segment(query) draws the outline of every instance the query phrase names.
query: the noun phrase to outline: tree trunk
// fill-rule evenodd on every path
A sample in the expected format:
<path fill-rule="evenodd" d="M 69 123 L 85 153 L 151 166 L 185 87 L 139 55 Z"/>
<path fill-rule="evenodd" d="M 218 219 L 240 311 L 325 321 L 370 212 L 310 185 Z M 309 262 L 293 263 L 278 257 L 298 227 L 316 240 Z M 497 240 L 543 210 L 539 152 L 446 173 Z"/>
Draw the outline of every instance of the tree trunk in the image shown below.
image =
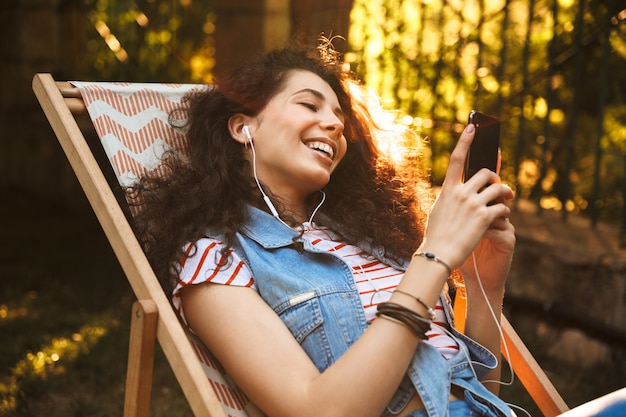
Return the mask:
<path fill-rule="evenodd" d="M 347 51 L 347 39 L 353 0 L 240 0 L 236 2 L 229 0 L 214 0 L 216 19 L 216 63 L 215 72 L 218 76 L 231 70 L 241 61 L 250 55 L 279 46 L 290 37 L 298 37 L 310 44 L 315 44 L 319 36 L 323 35 L 329 38 L 338 35 L 346 39 L 345 41 L 335 40 L 334 47 L 341 52 Z"/>
<path fill-rule="evenodd" d="M 215 46 L 216 51 L 215 56 L 216 63 L 214 71 L 218 77 L 229 72 L 248 56 L 253 55 L 263 50 L 264 43 L 263 30 L 264 0 L 241 0 L 237 2 L 230 0 L 214 0 L 214 4 L 216 17 Z"/>
<path fill-rule="evenodd" d="M 320 35 L 330 38 L 334 36 L 340 36 L 346 39 L 344 41 L 335 40 L 334 45 L 338 51 L 343 52 L 347 50 L 348 42 L 347 42 L 350 19 L 350 12 L 352 8 L 353 0 L 291 0 L 291 20 L 292 34 L 299 37 L 302 37 L 309 42 L 315 42 Z"/>

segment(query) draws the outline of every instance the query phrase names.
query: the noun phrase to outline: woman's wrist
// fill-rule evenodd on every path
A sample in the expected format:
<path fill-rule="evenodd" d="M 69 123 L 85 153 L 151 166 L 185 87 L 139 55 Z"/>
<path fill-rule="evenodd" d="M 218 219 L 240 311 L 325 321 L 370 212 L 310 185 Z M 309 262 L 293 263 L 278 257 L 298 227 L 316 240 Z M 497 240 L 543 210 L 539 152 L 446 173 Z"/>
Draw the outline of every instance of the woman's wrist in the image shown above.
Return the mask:
<path fill-rule="evenodd" d="M 461 266 L 467 257 L 462 248 L 455 244 L 437 239 L 424 237 L 422 242 L 414 253 L 413 257 L 415 258 L 417 254 L 424 253 L 424 254 L 429 253 L 435 256 L 445 263 L 447 269 L 453 271 Z"/>
<path fill-rule="evenodd" d="M 412 258 L 421 257 L 428 261 L 438 263 L 444 267 L 448 271 L 448 276 L 452 275 L 453 269 L 448 262 L 441 258 L 433 252 L 424 251 L 419 249 L 412 255 Z"/>
<path fill-rule="evenodd" d="M 477 284 L 475 284 L 465 281 L 465 289 L 468 297 L 484 299 L 486 297 L 490 302 L 495 303 L 501 303 L 504 297 L 505 291 L 504 286 L 497 288 L 490 288 L 488 289 L 483 286 L 482 288 Z"/>
<path fill-rule="evenodd" d="M 479 265 L 477 272 L 472 262 L 468 262 L 459 268 L 464 278 L 464 285 L 468 294 L 475 293 L 480 294 L 481 298 L 485 296 L 482 295 L 483 291 L 489 298 L 497 299 L 499 297 L 503 297 L 506 286 L 506 276 L 508 275 L 508 271 L 497 272 L 489 271 Z"/>
<path fill-rule="evenodd" d="M 424 250 L 424 255 L 418 255 L 423 251 L 418 251 L 412 258 L 410 263 L 398 288 L 401 298 L 397 299 L 403 304 L 407 302 L 407 294 L 413 299 L 412 304 L 412 308 L 416 308 L 420 313 L 428 317 L 431 309 L 436 303 L 443 288 L 450 274 L 450 268 L 446 265 L 446 261 L 441 258 L 438 262 L 432 255 L 427 257 Z M 394 292 L 392 299 L 396 297 Z"/>

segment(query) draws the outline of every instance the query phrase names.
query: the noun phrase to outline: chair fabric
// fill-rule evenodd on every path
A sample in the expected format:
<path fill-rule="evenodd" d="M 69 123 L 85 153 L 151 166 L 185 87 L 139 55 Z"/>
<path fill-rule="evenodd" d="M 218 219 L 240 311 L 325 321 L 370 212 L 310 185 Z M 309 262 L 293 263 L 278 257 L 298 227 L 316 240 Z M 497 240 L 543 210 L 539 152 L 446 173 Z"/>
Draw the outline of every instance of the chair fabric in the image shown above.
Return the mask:
<path fill-rule="evenodd" d="M 70 83 L 78 88 L 99 139 L 121 186 L 129 186 L 140 177 L 155 170 L 160 175 L 165 174 L 160 159 L 166 151 L 173 151 L 186 156 L 188 151 L 182 127 L 185 121 L 185 112 L 173 110 L 189 108 L 184 99 L 185 95 L 208 88 L 203 85 L 183 84 L 101 82 L 85 82 L 75 81 Z M 181 126 L 180 130 L 172 126 Z"/>
<path fill-rule="evenodd" d="M 209 88 L 203 85 L 185 84 L 99 82 L 83 82 L 75 81 L 70 83 L 78 88 L 101 143 L 120 185 L 129 186 L 146 173 L 156 173 L 160 175 L 166 173 L 161 164 L 161 159 L 165 152 L 176 152 L 186 157 L 188 151 L 183 129 L 185 112 L 176 110 L 189 108 L 184 98 L 188 94 Z M 249 417 L 246 408 L 254 407 L 245 395 L 227 376 L 219 363 L 202 343 L 195 338 L 188 331 L 188 336 L 197 357 L 226 414 L 233 417 Z"/>

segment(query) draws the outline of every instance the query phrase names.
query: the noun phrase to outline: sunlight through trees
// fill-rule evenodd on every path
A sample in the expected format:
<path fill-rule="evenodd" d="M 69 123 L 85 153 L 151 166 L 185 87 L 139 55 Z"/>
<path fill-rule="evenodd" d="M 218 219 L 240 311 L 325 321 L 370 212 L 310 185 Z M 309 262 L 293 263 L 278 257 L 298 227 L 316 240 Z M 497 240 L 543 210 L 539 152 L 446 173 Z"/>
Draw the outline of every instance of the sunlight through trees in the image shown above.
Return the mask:
<path fill-rule="evenodd" d="M 158 2 L 154 0 L 148 0 L 131 3 L 109 0 L 85 0 L 84 6 L 86 13 L 98 36 L 92 36 L 89 41 L 85 62 L 90 62 L 94 71 L 102 79 L 117 79 L 121 80 L 138 79 L 163 82 L 211 82 L 215 51 L 214 41 L 215 19 L 211 2 L 173 1 Z"/>
<path fill-rule="evenodd" d="M 626 64 L 626 10 L 620 10 L 614 1 L 594 2 L 567 0 L 428 0 L 354 0 L 349 37 L 351 50 L 345 57 L 368 86 L 382 95 L 385 105 L 412 116 L 415 129 L 429 140 L 432 150 L 431 166 L 433 181 L 443 180 L 449 154 L 470 110 L 475 108 L 498 116 L 502 121 L 503 177 L 521 197 L 534 199 L 545 208 L 565 209 L 564 213 L 586 211 L 597 218 L 600 207 L 604 217 L 618 222 L 626 216 L 624 210 L 626 145 L 624 106 L 626 72 L 617 70 Z"/>
<path fill-rule="evenodd" d="M 429 142 L 431 152 L 428 162 L 434 184 L 442 181 L 450 152 L 470 110 L 477 109 L 497 116 L 502 120 L 503 178 L 523 198 L 530 198 L 546 209 L 562 210 L 564 219 L 569 212 L 584 212 L 590 215 L 593 224 L 602 217 L 621 224 L 626 236 L 624 197 L 626 193 L 626 122 L 624 97 L 626 72 L 620 70 L 626 62 L 626 10 L 614 0 L 599 2 L 583 0 L 353 0 L 345 60 L 362 78 L 366 85 L 382 97 L 384 107 L 392 110 Z M 94 29 L 85 58 L 99 79 L 187 82 L 211 82 L 215 59 L 216 15 L 209 2 L 143 0 L 130 5 L 112 0 L 84 0 L 85 12 Z"/>

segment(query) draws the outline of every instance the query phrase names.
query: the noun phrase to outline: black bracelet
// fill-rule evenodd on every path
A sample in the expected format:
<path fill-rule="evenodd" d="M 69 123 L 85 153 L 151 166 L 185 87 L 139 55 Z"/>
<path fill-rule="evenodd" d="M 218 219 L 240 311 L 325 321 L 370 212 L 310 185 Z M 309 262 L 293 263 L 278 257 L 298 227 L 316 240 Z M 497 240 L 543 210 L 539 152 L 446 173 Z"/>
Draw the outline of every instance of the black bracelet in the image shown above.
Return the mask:
<path fill-rule="evenodd" d="M 385 316 L 400 322 L 410 328 L 417 337 L 423 340 L 428 338 L 426 334 L 431 328 L 431 321 L 423 317 L 417 313 L 401 305 L 389 302 L 382 302 L 377 307 L 377 316 Z"/>
<path fill-rule="evenodd" d="M 420 251 L 413 253 L 413 257 L 418 256 L 422 257 L 430 261 L 436 262 L 442 264 L 448 271 L 448 276 L 452 275 L 453 270 L 449 265 L 449 264 L 444 261 L 440 258 L 434 254 L 429 252 L 418 252 Z"/>
<path fill-rule="evenodd" d="M 383 313 L 398 313 L 396 314 L 409 317 L 413 320 L 422 324 L 430 328 L 431 321 L 418 313 L 402 305 L 390 302 L 384 302 L 377 305 L 377 310 Z"/>
<path fill-rule="evenodd" d="M 393 315 L 385 313 L 376 313 L 377 317 L 386 319 L 405 326 L 411 330 L 420 340 L 425 340 L 428 338 L 425 331 L 421 328 L 415 326 L 411 323 L 406 321 L 401 318 L 395 317 Z"/>

